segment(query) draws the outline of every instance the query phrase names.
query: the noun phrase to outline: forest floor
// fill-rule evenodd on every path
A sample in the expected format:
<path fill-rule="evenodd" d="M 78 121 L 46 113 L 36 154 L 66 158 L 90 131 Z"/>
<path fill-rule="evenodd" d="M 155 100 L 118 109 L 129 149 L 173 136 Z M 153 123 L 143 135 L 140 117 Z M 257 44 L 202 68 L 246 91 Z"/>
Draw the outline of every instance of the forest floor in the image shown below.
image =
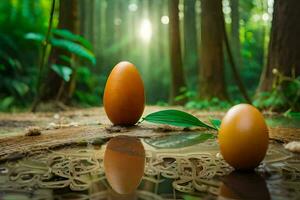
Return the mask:
<path fill-rule="evenodd" d="M 118 135 L 130 135 L 140 137 L 158 137 L 171 134 L 179 134 L 183 132 L 196 131 L 206 129 L 186 129 L 178 128 L 162 125 L 157 125 L 144 122 L 136 126 L 130 127 L 124 127 L 112 126 L 105 113 L 102 107 L 84 109 L 72 108 L 66 111 L 54 112 L 41 112 L 33 113 L 29 112 L 17 113 L 0 113 L 0 161 L 18 159 L 28 155 L 34 154 L 46 149 L 58 149 L 62 147 L 73 145 L 100 143 L 111 137 Z M 284 143 L 295 140 L 299 140 L 300 129 L 296 128 L 269 127 L 270 139 Z M 223 112 L 208 112 L 196 110 L 185 110 L 186 111 L 196 116 L 201 120 L 206 121 L 210 118 L 216 118 L 221 119 L 225 113 Z M 160 110 L 173 108 L 183 110 L 183 107 L 169 107 L 147 106 L 145 110 L 144 115 Z"/>

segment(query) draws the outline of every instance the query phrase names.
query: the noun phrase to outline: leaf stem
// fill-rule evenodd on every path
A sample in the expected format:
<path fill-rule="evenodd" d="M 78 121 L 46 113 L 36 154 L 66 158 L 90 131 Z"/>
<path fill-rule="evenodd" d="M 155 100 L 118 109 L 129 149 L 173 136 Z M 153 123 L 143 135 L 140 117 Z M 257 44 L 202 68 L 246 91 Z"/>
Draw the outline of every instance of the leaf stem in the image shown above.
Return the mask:
<path fill-rule="evenodd" d="M 35 112 L 36 108 L 40 101 L 40 94 L 41 84 L 42 74 L 46 61 L 46 53 L 47 49 L 50 39 L 51 32 L 53 24 L 53 20 L 55 7 L 55 0 L 52 0 L 52 2 L 50 14 L 48 29 L 46 35 L 45 41 L 43 41 L 42 46 L 42 52 L 39 65 L 39 70 L 37 84 L 37 89 L 36 87 L 37 93 L 31 110 L 33 112 Z"/>

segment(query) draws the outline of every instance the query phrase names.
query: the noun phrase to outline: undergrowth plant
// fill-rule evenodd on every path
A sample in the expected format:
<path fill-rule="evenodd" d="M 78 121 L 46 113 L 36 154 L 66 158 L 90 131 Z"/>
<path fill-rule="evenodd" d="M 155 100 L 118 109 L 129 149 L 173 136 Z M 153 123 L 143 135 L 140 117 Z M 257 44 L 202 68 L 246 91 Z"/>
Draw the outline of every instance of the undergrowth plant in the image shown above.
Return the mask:
<path fill-rule="evenodd" d="M 24 1 L 22 5 L 27 5 L 22 8 L 20 1 L 1 1 L 0 4 L 0 111 L 14 111 L 27 106 L 32 100 L 32 98 L 35 94 L 32 88 L 35 88 L 36 81 L 30 77 L 36 76 L 38 72 L 37 67 L 37 59 L 31 59 L 38 57 L 38 52 L 41 46 L 36 44 L 28 45 L 28 41 L 24 39 L 24 34 L 30 31 L 41 32 L 45 32 L 46 28 L 44 21 L 49 17 L 44 14 L 45 7 L 35 7 L 34 11 L 30 10 L 30 6 L 36 1 Z M 38 12 L 38 18 L 36 16 Z"/>
<path fill-rule="evenodd" d="M 272 89 L 270 92 L 263 92 L 259 93 L 255 101 L 254 100 L 254 105 L 258 107 L 263 109 L 267 109 L 273 111 L 283 111 L 287 114 L 291 112 L 299 112 L 300 110 L 300 76 L 296 77 L 297 76 L 292 76 L 290 77 L 283 74 L 276 69 L 273 69 L 274 79 Z"/>
<path fill-rule="evenodd" d="M 69 82 L 72 74 L 76 67 L 84 67 L 82 66 L 75 66 L 78 61 L 76 58 L 88 61 L 94 66 L 96 62 L 95 56 L 92 49 L 92 46 L 88 40 L 81 36 L 73 33 L 68 30 L 62 29 L 52 29 L 49 40 L 49 49 L 46 56 L 45 54 L 46 59 L 43 62 L 47 63 L 45 67 L 48 67 L 60 76 L 64 82 Z M 62 65 L 57 63 L 49 63 L 50 52 L 55 48 L 62 49 L 71 54 L 69 56 L 62 54 L 58 56 L 59 61 L 64 61 L 64 63 L 68 63 L 71 65 Z M 44 35 L 37 33 L 27 33 L 25 36 L 26 39 L 35 41 L 41 43 L 41 44 L 46 41 L 46 37 Z M 44 70 L 40 72 L 43 74 L 48 70 Z M 77 56 L 75 58 L 71 55 Z M 47 66 L 48 63 L 51 65 Z"/>
<path fill-rule="evenodd" d="M 183 99 L 185 99 L 189 100 L 185 103 L 185 107 L 189 109 L 209 110 L 224 110 L 230 108 L 232 105 L 233 104 L 228 101 L 221 100 L 216 97 L 213 98 L 208 100 L 209 99 L 200 99 L 197 94 L 196 92 L 197 91 L 189 90 L 186 88 L 181 88 L 181 95 L 177 96 L 175 99 L 175 101 L 179 101 Z"/>
<path fill-rule="evenodd" d="M 68 30 L 62 29 L 53 29 L 53 22 L 55 6 L 55 0 L 52 0 L 50 15 L 48 26 L 48 30 L 45 36 L 43 34 L 31 32 L 26 34 L 24 38 L 35 41 L 40 43 L 42 47 L 42 52 L 40 60 L 38 77 L 37 79 L 36 96 L 32 106 L 32 111 L 35 111 L 41 99 L 41 91 L 43 87 L 42 79 L 44 79 L 45 75 L 48 74 L 49 70 L 53 70 L 62 80 L 60 84 L 60 87 L 56 95 L 56 100 L 60 99 L 62 95 L 65 83 L 70 81 L 72 74 L 76 74 L 77 68 L 80 66 L 77 66 L 80 60 L 85 60 L 89 61 L 93 65 L 95 65 L 96 59 L 92 49 L 93 49 L 92 45 L 83 37 L 77 34 L 72 33 Z M 57 56 L 59 60 L 53 63 L 53 61 L 49 62 L 50 57 L 51 53 L 55 48 L 61 49 L 65 51 L 55 51 L 60 53 Z M 70 89 L 67 94 L 68 98 L 72 97 L 73 93 L 73 89 Z M 70 84 L 74 89 L 76 80 L 74 76 Z"/>

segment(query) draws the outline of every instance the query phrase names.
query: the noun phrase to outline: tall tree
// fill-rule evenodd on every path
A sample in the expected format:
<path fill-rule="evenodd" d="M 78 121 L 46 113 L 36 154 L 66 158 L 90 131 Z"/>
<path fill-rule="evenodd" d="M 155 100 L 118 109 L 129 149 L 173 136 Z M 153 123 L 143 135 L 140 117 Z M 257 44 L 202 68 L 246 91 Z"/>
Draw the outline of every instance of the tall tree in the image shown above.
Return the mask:
<path fill-rule="evenodd" d="M 105 48 L 109 48 L 110 47 L 114 44 L 115 30 L 115 18 L 114 14 L 117 12 L 115 12 L 116 6 L 116 0 L 108 0 L 107 3 L 106 13 L 105 20 L 106 18 L 105 25 L 106 26 L 105 29 L 107 34 L 105 36 L 106 39 L 104 40 L 106 41 Z"/>
<path fill-rule="evenodd" d="M 64 81 L 53 71 L 51 69 L 47 75 L 45 83 L 42 88 L 40 96 L 42 101 L 56 100 L 61 101 L 66 104 L 70 99 L 74 91 L 75 87 L 76 68 L 74 66 L 73 71 L 71 78 L 69 82 L 65 84 Z M 59 17 L 58 29 L 67 29 L 73 33 L 78 34 L 80 30 L 79 27 L 78 0 L 60 0 Z M 64 65 L 71 66 L 71 63 L 64 61 L 59 59 L 59 55 L 63 55 L 72 56 L 69 52 L 61 49 L 54 49 L 50 56 L 50 64 L 60 64 Z"/>
<path fill-rule="evenodd" d="M 226 86 L 225 88 L 224 67 L 223 44 L 224 35 L 223 32 L 223 22 L 221 19 L 223 18 L 222 9 L 222 0 L 201 0 L 201 45 L 200 72 L 200 84 L 199 91 L 201 97 L 209 99 L 213 97 L 217 97 L 220 99 L 227 99 Z"/>
<path fill-rule="evenodd" d="M 94 34 L 93 36 L 94 30 L 94 10 L 96 6 L 95 4 L 95 0 L 86 0 L 84 1 L 79 1 L 80 9 L 80 22 L 81 24 L 80 29 L 80 33 L 86 38 L 90 41 L 94 42 Z"/>
<path fill-rule="evenodd" d="M 101 59 L 101 50 L 102 40 L 101 42 L 102 36 L 101 38 L 102 18 L 103 16 L 101 6 L 101 1 L 99 0 L 93 0 L 93 20 L 93 24 L 92 26 L 94 27 L 93 32 L 93 38 L 92 43 L 94 48 L 94 52 L 96 56 L 96 62 L 97 60 L 96 66 L 99 66 L 97 67 L 93 67 L 93 72 L 98 73 L 100 73 L 101 66 L 101 62 L 99 62 Z"/>
<path fill-rule="evenodd" d="M 240 17 L 239 16 L 239 0 L 230 0 L 231 14 L 231 35 L 230 39 L 231 41 L 231 45 L 234 57 L 234 58 L 239 69 L 241 64 L 240 45 L 240 41 L 239 32 L 240 27 L 239 22 Z"/>
<path fill-rule="evenodd" d="M 198 61 L 197 44 L 197 40 L 196 21 L 196 17 L 195 8 L 196 0 L 185 0 L 184 3 L 184 65 L 187 73 L 186 73 L 189 78 L 188 80 L 189 80 L 193 78 L 195 79 L 187 82 L 192 86 L 197 84 L 197 76 L 193 75 L 198 74 L 198 70 L 197 65 Z"/>
<path fill-rule="evenodd" d="M 175 97 L 179 95 L 180 95 L 180 90 L 181 88 L 186 86 L 185 81 L 182 63 L 181 50 L 180 36 L 179 23 L 179 10 L 178 8 L 179 4 L 179 0 L 169 0 L 169 5 L 170 25 L 170 29 L 169 30 L 170 40 L 171 68 L 171 86 L 170 103 L 173 104 L 182 104 L 184 103 L 184 99 L 180 101 L 175 101 Z"/>
<path fill-rule="evenodd" d="M 149 13 L 151 13 L 151 15 L 149 15 L 149 19 L 152 23 L 152 36 L 148 46 L 150 50 L 149 53 L 149 57 L 151 58 L 149 61 L 149 66 L 163 66 L 162 59 L 158 59 L 163 55 L 158 53 L 160 53 L 160 42 L 160 40 L 162 36 L 160 35 L 164 32 L 163 31 L 159 32 L 159 29 L 161 25 L 161 18 L 160 20 L 161 13 L 161 9 L 163 6 L 162 1 L 149 1 Z M 148 72 L 149 77 L 149 81 L 152 83 L 148 91 L 151 91 L 152 94 L 156 93 L 158 95 L 151 95 L 146 99 L 150 102 L 156 102 L 162 99 L 161 93 L 157 93 L 156 91 L 158 91 L 163 88 L 162 87 L 162 80 L 157 81 L 157 77 L 161 74 L 162 74 L 163 67 L 156 68 L 154 71 L 152 67 L 149 67 Z"/>
<path fill-rule="evenodd" d="M 268 91 L 272 89 L 272 84 L 274 77 L 272 70 L 275 68 L 281 73 L 288 76 L 296 75 L 296 76 L 300 75 L 300 42 L 299 38 L 300 34 L 300 25 L 299 21 L 300 17 L 300 1 L 296 0 L 274 0 L 274 8 L 272 24 L 268 53 L 267 63 L 264 68 L 261 78 L 258 91 Z"/>

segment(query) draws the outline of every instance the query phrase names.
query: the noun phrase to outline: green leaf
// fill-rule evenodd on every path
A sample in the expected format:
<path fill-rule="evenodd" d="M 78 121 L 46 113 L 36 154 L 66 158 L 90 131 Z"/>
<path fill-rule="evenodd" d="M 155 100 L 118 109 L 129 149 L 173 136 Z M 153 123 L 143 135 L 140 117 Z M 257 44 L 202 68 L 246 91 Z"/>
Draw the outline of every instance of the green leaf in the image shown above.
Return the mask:
<path fill-rule="evenodd" d="M 212 133 L 188 133 L 184 132 L 177 135 L 174 135 L 157 138 L 149 138 L 145 139 L 145 142 L 152 146 L 156 148 L 180 148 L 194 145 L 205 141 L 209 139 L 211 139 L 215 137 Z"/>
<path fill-rule="evenodd" d="M 4 99 L 0 99 L 0 110 L 6 110 L 13 104 L 14 100 L 15 100 L 13 96 L 10 96 L 6 97 L 2 98 Z"/>
<path fill-rule="evenodd" d="M 80 35 L 75 34 L 66 29 L 54 29 L 53 28 L 52 33 L 55 35 L 63 38 L 69 40 L 77 42 L 84 46 L 86 48 L 92 51 L 93 48 L 91 43 L 83 37 Z"/>
<path fill-rule="evenodd" d="M 13 50 L 16 54 L 19 50 L 18 42 L 14 39 L 16 37 L 12 36 L 14 34 L 8 34 L 0 33 L 0 43 L 1 49 L 5 49 L 7 51 L 9 49 Z"/>
<path fill-rule="evenodd" d="M 221 125 L 221 120 L 217 119 L 210 119 L 210 121 L 213 127 L 217 130 L 219 130 Z"/>
<path fill-rule="evenodd" d="M 53 64 L 51 67 L 51 69 L 55 71 L 64 81 L 68 82 L 70 80 L 70 76 L 72 73 L 72 69 L 70 67 L 56 64 Z"/>
<path fill-rule="evenodd" d="M 30 40 L 38 41 L 41 42 L 45 40 L 45 38 L 42 34 L 30 32 L 30 33 L 25 34 L 24 38 Z"/>
<path fill-rule="evenodd" d="M 96 61 L 95 56 L 92 52 L 81 45 L 74 42 L 63 39 L 59 39 L 53 38 L 51 39 L 51 43 L 54 47 L 58 47 L 66 50 L 80 57 L 84 58 L 88 60 L 94 65 L 95 65 Z"/>
<path fill-rule="evenodd" d="M 283 116 L 292 118 L 296 119 L 300 119 L 300 112 L 296 112 L 290 110 L 286 111 L 283 115 Z"/>
<path fill-rule="evenodd" d="M 65 55 L 59 55 L 59 58 L 63 61 L 67 63 L 71 63 L 71 58 Z"/>
<path fill-rule="evenodd" d="M 143 118 L 143 120 L 154 123 L 171 125 L 175 126 L 184 127 L 203 127 L 216 130 L 216 128 L 204 123 L 194 116 L 188 113 L 182 111 L 176 110 L 163 110 L 161 111 L 155 112 L 150 114 Z"/>
<path fill-rule="evenodd" d="M 25 83 L 24 83 L 17 80 L 14 80 L 11 82 L 12 86 L 15 90 L 20 96 L 24 96 L 29 90 L 28 84 L 27 86 Z"/>

